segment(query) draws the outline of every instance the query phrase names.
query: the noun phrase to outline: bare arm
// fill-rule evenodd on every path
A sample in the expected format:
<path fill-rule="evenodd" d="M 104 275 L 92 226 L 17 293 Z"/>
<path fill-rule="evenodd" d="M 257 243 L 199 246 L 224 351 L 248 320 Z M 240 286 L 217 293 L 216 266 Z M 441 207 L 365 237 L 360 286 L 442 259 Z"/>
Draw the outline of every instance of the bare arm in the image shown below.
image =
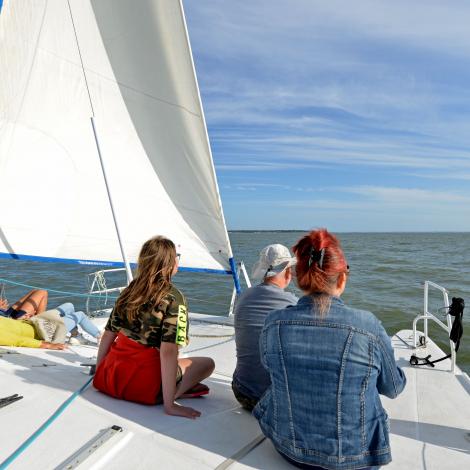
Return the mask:
<path fill-rule="evenodd" d="M 167 342 L 162 342 L 160 350 L 162 381 L 164 408 L 165 412 L 170 415 L 180 416 L 194 419 L 200 416 L 200 412 L 189 407 L 182 406 L 175 403 L 176 383 L 176 376 L 178 360 L 178 347 L 176 344 Z"/>
<path fill-rule="evenodd" d="M 111 331 L 107 330 L 105 330 L 101 338 L 101 339 L 98 352 L 97 361 L 97 367 L 105 357 L 107 354 L 109 350 L 117 335 L 117 334 Z"/>

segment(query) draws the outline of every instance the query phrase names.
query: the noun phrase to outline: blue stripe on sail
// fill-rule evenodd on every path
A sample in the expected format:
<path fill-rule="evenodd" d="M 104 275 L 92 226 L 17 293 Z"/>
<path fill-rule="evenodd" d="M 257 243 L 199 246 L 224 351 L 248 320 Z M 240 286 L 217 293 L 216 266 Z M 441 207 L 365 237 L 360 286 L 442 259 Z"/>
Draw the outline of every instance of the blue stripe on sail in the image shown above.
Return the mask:
<path fill-rule="evenodd" d="M 0 259 L 13 259 L 29 261 L 35 261 L 57 263 L 77 264 L 93 266 L 116 267 L 125 267 L 123 262 L 104 261 L 98 260 L 87 260 L 63 258 L 47 257 L 27 255 L 12 253 L 4 253 L 0 252 Z M 194 272 L 214 274 L 225 274 L 232 275 L 232 270 L 223 270 L 204 268 L 183 267 L 179 267 L 179 271 L 184 272 Z M 131 267 L 135 268 L 136 264 L 131 262 Z"/>

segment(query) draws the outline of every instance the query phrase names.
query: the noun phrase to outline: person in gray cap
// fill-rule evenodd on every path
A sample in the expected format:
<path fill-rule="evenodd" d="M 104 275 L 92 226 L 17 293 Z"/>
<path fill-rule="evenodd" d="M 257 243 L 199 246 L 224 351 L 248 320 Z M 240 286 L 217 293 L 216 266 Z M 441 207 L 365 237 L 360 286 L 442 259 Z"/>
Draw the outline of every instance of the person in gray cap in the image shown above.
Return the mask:
<path fill-rule="evenodd" d="M 263 280 L 260 284 L 247 289 L 241 294 L 236 303 L 234 312 L 235 339 L 237 356 L 237 364 L 233 376 L 232 387 L 235 397 L 244 408 L 251 411 L 270 384 L 269 375 L 260 363 L 259 338 L 267 314 L 274 310 L 283 309 L 288 306 L 297 304 L 298 298 L 293 294 L 284 290 L 289 284 L 292 278 L 291 268 L 296 262 L 296 258 L 291 256 L 289 249 L 279 243 L 267 246 L 261 250 L 259 258 L 252 271 L 252 277 Z"/>

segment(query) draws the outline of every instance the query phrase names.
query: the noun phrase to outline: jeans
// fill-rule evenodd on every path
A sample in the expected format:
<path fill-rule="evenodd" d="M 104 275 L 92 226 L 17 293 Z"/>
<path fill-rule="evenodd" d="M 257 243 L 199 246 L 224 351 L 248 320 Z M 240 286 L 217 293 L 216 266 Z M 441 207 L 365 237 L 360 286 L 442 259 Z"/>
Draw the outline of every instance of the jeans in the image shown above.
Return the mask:
<path fill-rule="evenodd" d="M 60 313 L 63 318 L 65 324 L 68 331 L 69 332 L 75 328 L 78 325 L 87 333 L 95 338 L 100 335 L 100 331 L 92 322 L 83 311 L 75 311 L 74 307 L 72 303 L 64 303 L 57 307 Z"/>

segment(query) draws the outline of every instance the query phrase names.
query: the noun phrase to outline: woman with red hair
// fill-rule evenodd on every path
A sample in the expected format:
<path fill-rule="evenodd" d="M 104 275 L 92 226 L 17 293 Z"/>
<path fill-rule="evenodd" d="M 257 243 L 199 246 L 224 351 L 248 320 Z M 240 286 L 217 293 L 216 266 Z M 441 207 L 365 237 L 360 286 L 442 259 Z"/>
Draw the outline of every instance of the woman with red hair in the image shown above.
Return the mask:
<path fill-rule="evenodd" d="M 263 432 L 273 443 L 282 456 L 299 468 L 316 469 L 362 469 L 388 464 L 391 460 L 388 418 L 380 400 L 379 393 L 394 399 L 403 390 L 406 380 L 402 370 L 396 365 L 390 339 L 380 322 L 372 313 L 347 307 L 340 298 L 346 286 L 349 274 L 349 267 L 338 239 L 325 229 L 309 232 L 292 248 L 297 258 L 296 270 L 298 287 L 305 293 L 296 306 L 272 312 L 267 317 L 260 339 L 261 360 L 270 375 L 271 385 L 254 410 Z"/>

